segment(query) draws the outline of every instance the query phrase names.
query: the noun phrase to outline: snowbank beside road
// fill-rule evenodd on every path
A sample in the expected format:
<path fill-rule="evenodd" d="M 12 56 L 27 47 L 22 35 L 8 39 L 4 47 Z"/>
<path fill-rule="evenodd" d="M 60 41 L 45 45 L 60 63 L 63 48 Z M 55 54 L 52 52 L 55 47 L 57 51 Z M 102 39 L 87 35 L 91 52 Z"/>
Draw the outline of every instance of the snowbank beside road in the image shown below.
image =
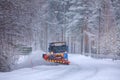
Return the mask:
<path fill-rule="evenodd" d="M 18 65 L 16 66 L 17 70 L 19 68 L 25 68 L 30 67 L 28 68 L 40 65 L 42 65 L 51 64 L 49 63 L 44 60 L 43 61 L 42 54 L 46 53 L 45 52 L 38 50 L 40 51 L 35 51 L 33 52 L 29 55 L 23 57 L 22 55 L 19 61 L 18 60 Z"/>

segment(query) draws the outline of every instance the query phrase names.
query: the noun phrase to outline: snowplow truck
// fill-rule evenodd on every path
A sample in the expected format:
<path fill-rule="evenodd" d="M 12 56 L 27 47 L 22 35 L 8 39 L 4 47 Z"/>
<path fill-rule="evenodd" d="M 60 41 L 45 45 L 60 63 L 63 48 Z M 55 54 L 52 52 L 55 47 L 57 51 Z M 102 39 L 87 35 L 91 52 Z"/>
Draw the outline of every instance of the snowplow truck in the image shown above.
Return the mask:
<path fill-rule="evenodd" d="M 47 54 L 43 54 L 43 59 L 49 62 L 57 63 L 70 65 L 69 64 L 71 63 L 68 61 L 68 45 L 67 47 L 66 42 L 53 42 L 49 44 L 49 49 L 48 47 L 49 52 Z"/>

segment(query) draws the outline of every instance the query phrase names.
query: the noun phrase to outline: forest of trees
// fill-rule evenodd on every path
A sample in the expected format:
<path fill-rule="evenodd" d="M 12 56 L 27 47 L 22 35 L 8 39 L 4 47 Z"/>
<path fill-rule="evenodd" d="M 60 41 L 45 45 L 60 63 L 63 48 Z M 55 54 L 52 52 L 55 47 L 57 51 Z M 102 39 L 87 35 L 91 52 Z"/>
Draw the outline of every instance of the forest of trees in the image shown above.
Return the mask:
<path fill-rule="evenodd" d="M 18 60 L 19 56 L 22 53 L 18 50 L 23 46 L 32 48 L 32 51 L 40 50 L 47 51 L 47 47 L 50 42 L 59 41 L 66 41 L 69 46 L 69 53 L 75 53 L 92 56 L 95 57 L 104 57 L 102 58 L 108 57 L 118 59 L 120 59 L 120 0 L 0 0 L 0 71 L 9 71 L 13 69 L 16 61 Z"/>

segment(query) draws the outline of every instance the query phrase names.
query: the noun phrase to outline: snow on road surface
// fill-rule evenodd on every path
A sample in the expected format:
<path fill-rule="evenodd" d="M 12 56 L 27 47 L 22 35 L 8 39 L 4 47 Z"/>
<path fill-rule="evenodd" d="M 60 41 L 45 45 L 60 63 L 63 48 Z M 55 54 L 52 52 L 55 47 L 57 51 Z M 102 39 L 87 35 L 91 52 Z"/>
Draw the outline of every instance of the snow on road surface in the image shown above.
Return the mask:
<path fill-rule="evenodd" d="M 33 54 L 29 57 L 25 59 L 26 61 L 22 64 L 21 69 L 15 70 L 11 72 L 1 73 L 0 74 L 0 80 L 120 80 L 120 61 L 118 60 L 114 61 L 110 59 L 105 59 L 99 60 L 101 59 L 95 59 L 88 57 L 83 56 L 78 54 L 69 54 L 69 59 L 71 63 L 70 65 L 66 65 L 52 64 L 45 61 L 41 58 L 42 56 L 41 54 L 37 54 L 40 52 L 36 52 L 36 54 L 34 54 Z M 22 68 L 22 67 L 28 67 L 29 65 L 29 68 Z M 31 66 L 31 62 L 32 60 L 32 64 Z"/>

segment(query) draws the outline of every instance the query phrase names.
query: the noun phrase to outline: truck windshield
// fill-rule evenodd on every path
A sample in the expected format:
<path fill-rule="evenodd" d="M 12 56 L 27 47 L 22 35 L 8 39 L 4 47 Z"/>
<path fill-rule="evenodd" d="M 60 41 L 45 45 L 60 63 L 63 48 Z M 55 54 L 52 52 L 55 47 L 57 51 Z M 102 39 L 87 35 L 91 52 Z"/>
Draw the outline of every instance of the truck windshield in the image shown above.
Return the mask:
<path fill-rule="evenodd" d="M 57 53 L 61 53 L 67 51 L 68 51 L 68 46 L 64 45 L 60 46 L 50 46 L 49 51 L 52 52 Z"/>

